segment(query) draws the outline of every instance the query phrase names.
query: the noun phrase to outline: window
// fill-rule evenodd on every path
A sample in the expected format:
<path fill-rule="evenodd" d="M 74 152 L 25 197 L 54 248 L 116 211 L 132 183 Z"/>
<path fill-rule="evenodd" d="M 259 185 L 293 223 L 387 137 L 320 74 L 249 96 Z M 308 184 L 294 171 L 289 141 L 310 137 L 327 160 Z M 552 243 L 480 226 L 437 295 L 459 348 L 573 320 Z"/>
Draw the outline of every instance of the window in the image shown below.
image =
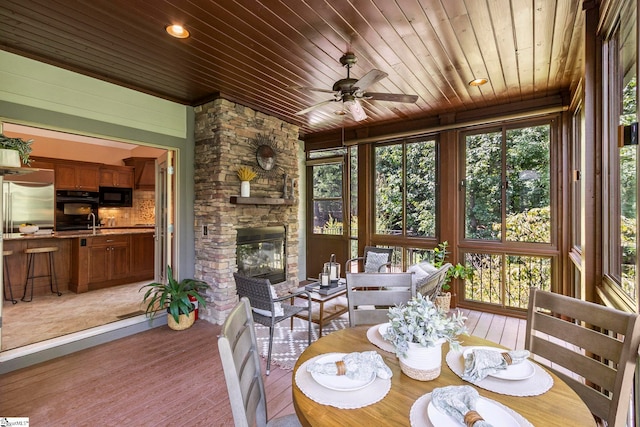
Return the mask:
<path fill-rule="evenodd" d="M 637 145 L 625 145 L 619 149 L 618 164 L 618 175 L 619 187 L 617 191 L 620 206 L 618 232 L 619 238 L 614 240 L 619 242 L 613 252 L 613 260 L 619 260 L 619 265 L 614 270 L 614 275 L 619 277 L 621 287 L 630 299 L 637 300 L 636 276 L 637 220 Z M 636 9 L 635 2 L 625 2 L 625 8 L 620 15 L 622 19 L 619 36 L 619 54 L 620 90 L 619 125 L 626 126 L 637 121 L 637 75 L 636 62 L 637 54 L 636 25 Z"/>
<path fill-rule="evenodd" d="M 318 234 L 339 235 L 343 235 L 343 162 L 342 158 L 331 158 L 324 160 L 316 160 L 317 163 L 311 166 L 312 170 L 313 190 L 312 189 L 313 209 L 313 233 Z"/>
<path fill-rule="evenodd" d="M 551 238 L 550 195 L 550 124 L 467 135 L 465 139 L 465 171 L 465 238 L 472 239 L 523 242 L 534 242 L 549 243 Z"/>
<path fill-rule="evenodd" d="M 412 237 L 434 237 L 436 232 L 436 144 L 434 139 L 387 144 L 376 146 L 374 150 L 375 160 L 375 234 L 396 235 Z"/>
<path fill-rule="evenodd" d="M 551 196 L 551 176 L 552 148 L 551 133 L 553 121 L 527 126 L 507 126 L 463 135 L 465 177 L 463 183 L 464 199 L 464 236 L 465 240 L 464 263 L 473 269 L 473 276 L 465 280 L 463 297 L 465 301 L 496 305 L 512 309 L 527 309 L 529 287 L 534 286 L 547 290 L 551 288 L 552 266 L 557 255 L 553 246 L 553 222 Z M 487 251 L 485 242 L 492 242 L 491 249 Z"/>

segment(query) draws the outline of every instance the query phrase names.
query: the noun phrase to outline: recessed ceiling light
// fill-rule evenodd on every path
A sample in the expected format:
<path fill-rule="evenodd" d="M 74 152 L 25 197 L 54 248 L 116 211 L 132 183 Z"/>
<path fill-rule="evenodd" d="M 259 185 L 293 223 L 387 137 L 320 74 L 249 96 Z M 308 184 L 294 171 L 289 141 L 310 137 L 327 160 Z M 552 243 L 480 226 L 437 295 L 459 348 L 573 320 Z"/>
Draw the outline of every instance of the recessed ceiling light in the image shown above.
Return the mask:
<path fill-rule="evenodd" d="M 184 39 L 189 37 L 190 35 L 189 31 L 185 29 L 182 25 L 174 24 L 173 25 L 169 25 L 165 27 L 166 32 L 170 35 L 176 38 Z"/>
<path fill-rule="evenodd" d="M 489 81 L 488 80 L 487 78 L 477 78 L 467 83 L 471 86 L 480 86 L 485 84 Z"/>
<path fill-rule="evenodd" d="M 335 116 L 336 115 L 340 115 L 341 116 L 346 115 L 346 111 L 344 110 L 338 110 L 334 111 Z"/>

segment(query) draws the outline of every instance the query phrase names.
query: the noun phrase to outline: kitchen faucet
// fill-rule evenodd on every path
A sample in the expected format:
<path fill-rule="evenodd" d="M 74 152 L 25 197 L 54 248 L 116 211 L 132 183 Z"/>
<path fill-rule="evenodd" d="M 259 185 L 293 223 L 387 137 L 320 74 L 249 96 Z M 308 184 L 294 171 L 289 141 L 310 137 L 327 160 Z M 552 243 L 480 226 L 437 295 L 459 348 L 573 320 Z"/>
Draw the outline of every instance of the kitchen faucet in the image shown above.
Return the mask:
<path fill-rule="evenodd" d="M 96 218 L 94 213 L 92 212 L 88 215 L 87 219 L 92 219 L 92 227 L 93 235 L 97 234 L 96 233 L 96 227 L 95 220 Z"/>

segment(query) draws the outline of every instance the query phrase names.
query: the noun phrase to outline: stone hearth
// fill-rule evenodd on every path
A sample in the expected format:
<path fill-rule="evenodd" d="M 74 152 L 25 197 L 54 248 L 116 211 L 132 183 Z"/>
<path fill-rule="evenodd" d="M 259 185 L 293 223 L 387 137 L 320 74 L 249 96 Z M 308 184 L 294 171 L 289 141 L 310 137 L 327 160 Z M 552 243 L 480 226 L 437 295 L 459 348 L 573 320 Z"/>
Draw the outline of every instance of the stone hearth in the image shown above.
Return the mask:
<path fill-rule="evenodd" d="M 276 167 L 271 173 L 260 173 L 251 183 L 251 197 L 283 198 L 284 174 L 298 183 L 299 176 L 297 156 L 298 144 L 298 127 L 223 99 L 218 99 L 195 108 L 195 163 L 194 167 L 195 193 L 194 211 L 195 219 L 195 278 L 206 281 L 212 286 L 207 295 L 207 308 L 200 311 L 200 316 L 214 323 L 222 324 L 229 310 L 238 302 L 233 274 L 237 269 L 236 256 L 236 237 L 238 229 L 286 225 L 286 281 L 275 286 L 279 295 L 297 287 L 299 230 L 298 223 L 298 187 L 288 188 L 289 197 L 293 197 L 296 202 L 291 205 L 241 204 L 230 204 L 230 197 L 240 195 L 240 182 L 236 173 L 239 166 L 249 166 L 258 172 L 262 171 L 256 161 L 255 138 L 267 136 L 276 150 Z"/>

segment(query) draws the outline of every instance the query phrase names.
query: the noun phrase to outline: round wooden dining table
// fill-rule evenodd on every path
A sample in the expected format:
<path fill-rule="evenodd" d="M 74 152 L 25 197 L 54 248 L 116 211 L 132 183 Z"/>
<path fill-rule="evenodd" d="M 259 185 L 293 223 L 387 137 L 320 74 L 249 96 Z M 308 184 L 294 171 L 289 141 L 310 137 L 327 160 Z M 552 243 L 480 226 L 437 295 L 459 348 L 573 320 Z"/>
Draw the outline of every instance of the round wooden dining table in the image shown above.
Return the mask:
<path fill-rule="evenodd" d="M 450 369 L 444 359 L 450 347 L 445 343 L 442 349 L 443 357 L 441 375 L 432 381 L 418 381 L 410 378 L 401 372 L 398 360 L 395 354 L 384 351 L 369 342 L 366 335 L 368 327 L 361 326 L 339 330 L 321 338 L 309 346 L 300 356 L 294 368 L 293 383 L 293 402 L 296 413 L 302 425 L 323 427 L 340 426 L 410 426 L 409 416 L 412 405 L 417 399 L 436 388 L 451 385 L 469 385 Z M 340 409 L 333 406 L 320 404 L 306 396 L 296 385 L 295 375 L 299 367 L 306 361 L 315 356 L 327 353 L 344 353 L 369 351 L 376 350 L 393 372 L 390 391 L 384 398 L 376 403 L 357 409 Z M 475 386 L 481 396 L 499 402 L 520 414 L 536 427 L 559 426 L 587 427 L 596 425 L 594 419 L 586 405 L 570 387 L 551 372 L 547 370 L 553 378 L 553 387 L 541 395 L 523 397 L 498 394 Z M 463 346 L 488 346 L 501 347 L 497 344 L 474 336 L 461 336 L 460 340 Z"/>

